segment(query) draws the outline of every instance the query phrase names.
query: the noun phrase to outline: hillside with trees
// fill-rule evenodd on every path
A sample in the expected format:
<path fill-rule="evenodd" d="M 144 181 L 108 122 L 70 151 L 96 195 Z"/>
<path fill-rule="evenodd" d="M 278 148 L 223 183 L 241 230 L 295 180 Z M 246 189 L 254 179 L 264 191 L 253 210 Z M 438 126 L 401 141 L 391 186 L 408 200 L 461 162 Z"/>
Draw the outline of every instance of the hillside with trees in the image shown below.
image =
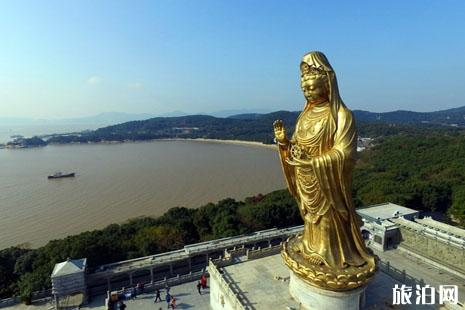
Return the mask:
<path fill-rule="evenodd" d="M 275 120 L 282 119 L 289 133 L 293 131 L 299 112 L 278 111 L 273 113 L 263 114 L 245 114 L 222 118 L 205 115 L 195 115 L 176 117 L 161 117 L 140 121 L 133 121 L 106 127 L 91 131 L 87 131 L 76 134 L 56 135 L 48 139 L 47 143 L 63 144 L 68 143 L 93 143 L 113 141 L 140 141 L 156 139 L 182 138 L 193 139 L 197 138 L 212 139 L 256 141 L 268 144 L 273 143 L 272 125 Z M 414 133 L 427 132 L 432 130 L 447 131 L 460 131 L 462 127 L 450 126 L 435 122 L 427 123 L 416 121 L 408 121 L 410 113 L 418 112 L 390 112 L 396 115 L 400 113 L 401 117 L 393 118 L 398 121 L 389 122 L 378 120 L 371 112 L 355 111 L 359 135 L 363 137 L 375 137 L 399 134 L 403 132 L 408 133 Z M 463 117 L 458 111 L 456 117 Z"/>
<path fill-rule="evenodd" d="M 453 132 L 433 132 L 418 134 L 401 134 L 378 139 L 376 146 L 361 153 L 354 175 L 354 188 L 355 198 L 358 205 L 367 205 L 389 201 L 418 210 L 435 211 L 449 215 L 464 227 L 465 223 L 465 131 Z"/>
<path fill-rule="evenodd" d="M 360 110 L 355 110 L 354 113 L 356 117 L 359 121 L 368 122 L 388 123 L 407 124 L 414 124 L 425 123 L 450 126 L 465 126 L 465 106 L 461 107 L 433 112 L 421 112 L 405 111 L 401 110 L 397 111 L 378 113 Z"/>

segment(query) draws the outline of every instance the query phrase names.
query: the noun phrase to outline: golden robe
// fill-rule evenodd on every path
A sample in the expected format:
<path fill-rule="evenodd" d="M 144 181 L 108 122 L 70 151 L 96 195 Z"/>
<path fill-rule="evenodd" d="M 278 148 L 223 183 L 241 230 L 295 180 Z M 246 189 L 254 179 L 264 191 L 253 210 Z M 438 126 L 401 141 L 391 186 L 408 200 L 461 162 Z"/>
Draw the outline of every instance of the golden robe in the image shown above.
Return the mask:
<path fill-rule="evenodd" d="M 329 267 L 340 269 L 350 266 L 360 266 L 369 261 L 374 264 L 374 257 L 368 254 L 359 230 L 358 220 L 352 200 L 351 190 L 352 176 L 352 170 L 355 163 L 357 136 L 353 117 L 351 112 L 343 104 L 339 105 L 337 111 L 332 110 L 329 101 L 312 106 L 308 104 L 297 120 L 295 131 L 289 144 L 279 146 L 279 151 L 289 190 L 296 199 L 302 216 L 304 220 L 304 232 L 302 238 L 304 255 L 317 255 Z M 292 161 L 291 148 L 292 144 L 297 144 L 302 152 L 300 159 L 308 165 L 297 166 L 291 165 L 285 159 Z"/>

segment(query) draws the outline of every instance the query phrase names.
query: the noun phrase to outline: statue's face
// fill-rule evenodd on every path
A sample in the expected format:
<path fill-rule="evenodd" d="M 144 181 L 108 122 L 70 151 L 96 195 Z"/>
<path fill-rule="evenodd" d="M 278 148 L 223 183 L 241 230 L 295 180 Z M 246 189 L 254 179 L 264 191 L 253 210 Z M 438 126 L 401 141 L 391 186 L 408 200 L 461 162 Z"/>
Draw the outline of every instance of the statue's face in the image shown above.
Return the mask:
<path fill-rule="evenodd" d="M 315 69 L 307 65 L 303 64 L 301 67 L 301 87 L 305 97 L 309 101 L 311 101 L 323 98 L 328 100 L 328 83 L 327 76 L 325 72 L 321 70 Z"/>

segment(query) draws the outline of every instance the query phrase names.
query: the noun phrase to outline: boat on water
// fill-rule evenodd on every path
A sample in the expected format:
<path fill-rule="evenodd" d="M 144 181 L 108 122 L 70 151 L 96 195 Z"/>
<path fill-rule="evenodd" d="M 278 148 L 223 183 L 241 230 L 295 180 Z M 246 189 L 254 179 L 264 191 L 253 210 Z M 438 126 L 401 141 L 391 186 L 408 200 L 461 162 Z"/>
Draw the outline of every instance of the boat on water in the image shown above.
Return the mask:
<path fill-rule="evenodd" d="M 70 173 L 67 173 L 57 172 L 52 175 L 50 175 L 49 174 L 48 179 L 55 179 L 62 178 L 75 177 L 75 173 L 74 172 Z"/>

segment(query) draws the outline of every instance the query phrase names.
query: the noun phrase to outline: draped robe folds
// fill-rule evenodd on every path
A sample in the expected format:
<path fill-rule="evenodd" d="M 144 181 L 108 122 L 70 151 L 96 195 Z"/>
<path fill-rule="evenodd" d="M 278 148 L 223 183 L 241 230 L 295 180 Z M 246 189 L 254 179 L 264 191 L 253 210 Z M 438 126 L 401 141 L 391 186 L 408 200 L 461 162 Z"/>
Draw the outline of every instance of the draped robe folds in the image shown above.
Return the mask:
<path fill-rule="evenodd" d="M 329 102 L 312 106 L 307 106 L 298 118 L 294 134 L 289 144 L 278 146 L 282 165 L 290 193 L 296 198 L 302 216 L 304 220 L 304 232 L 301 238 L 304 255 L 318 255 L 329 267 L 341 269 L 350 266 L 360 266 L 368 262 L 374 263 L 374 257 L 368 254 L 359 230 L 358 220 L 352 200 L 351 190 L 352 176 L 352 171 L 355 161 L 357 137 L 355 126 L 352 114 L 344 105 L 340 105 L 335 120 Z M 286 160 L 292 161 L 291 150 L 292 144 L 297 144 L 303 151 L 302 161 L 306 164 L 299 166 L 289 165 Z"/>

